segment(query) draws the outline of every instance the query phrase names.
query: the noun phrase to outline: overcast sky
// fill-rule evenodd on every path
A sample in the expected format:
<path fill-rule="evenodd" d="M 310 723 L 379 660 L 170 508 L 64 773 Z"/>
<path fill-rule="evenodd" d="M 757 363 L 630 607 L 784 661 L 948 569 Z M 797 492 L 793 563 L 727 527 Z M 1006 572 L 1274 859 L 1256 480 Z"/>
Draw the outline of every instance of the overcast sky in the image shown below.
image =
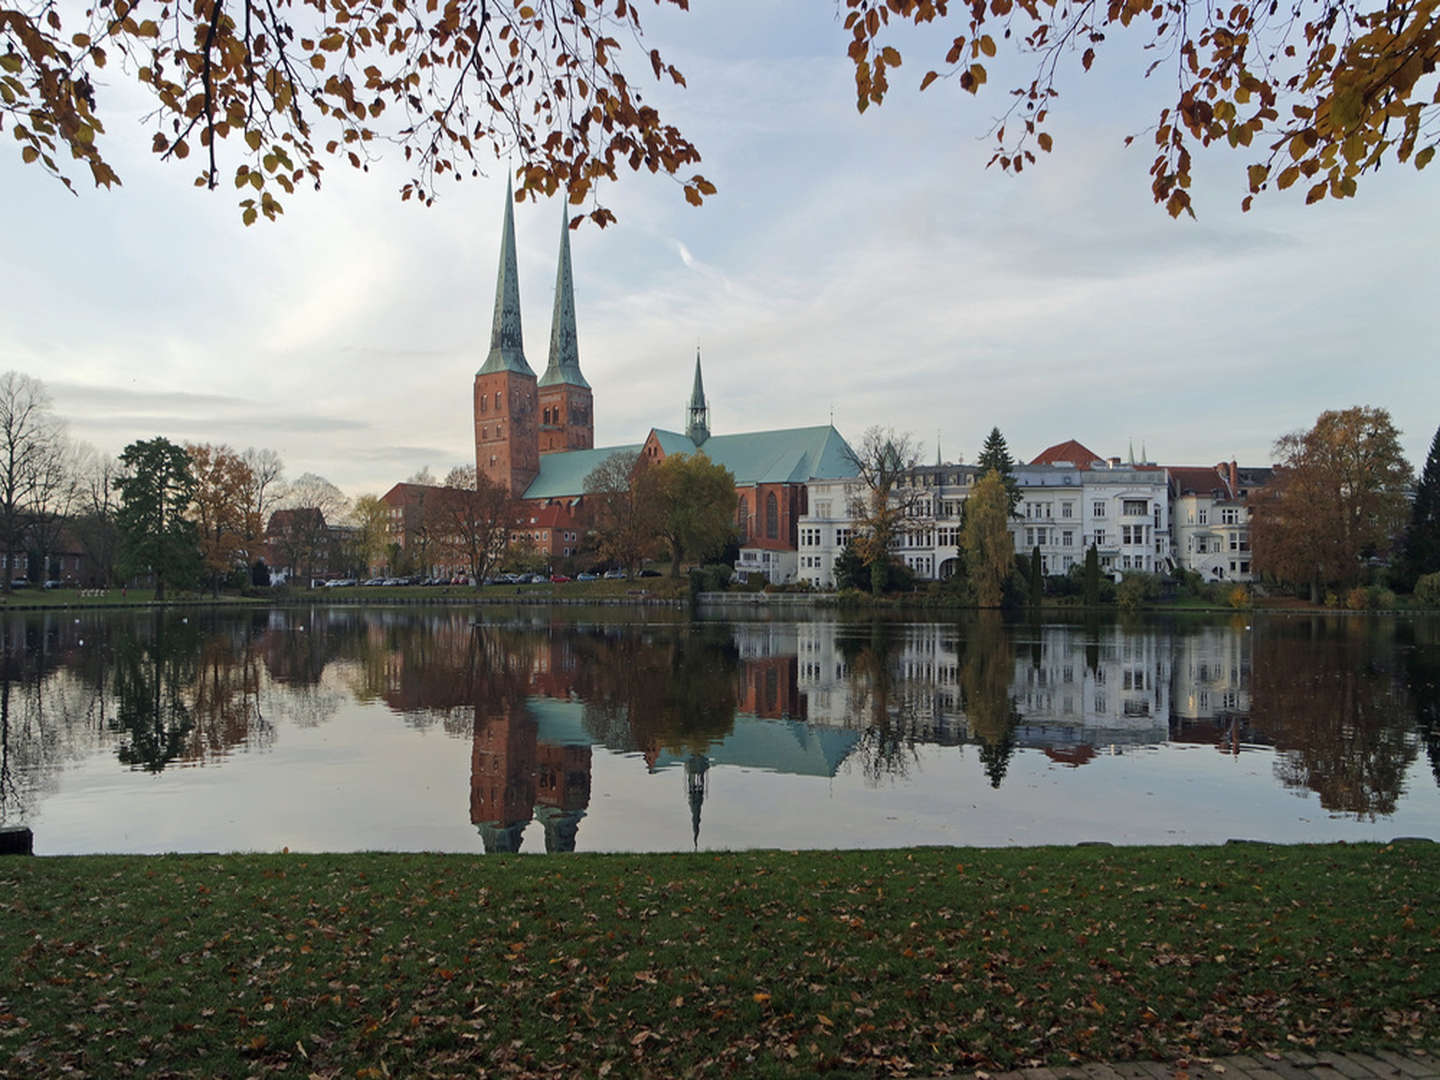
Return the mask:
<path fill-rule="evenodd" d="M 685 73 L 689 89 L 649 94 L 699 147 L 719 194 L 694 209 L 670 179 L 627 175 L 601 192 L 619 224 L 572 233 L 581 365 L 594 390 L 597 446 L 640 441 L 652 425 L 680 430 L 698 344 L 716 433 L 834 423 L 852 441 L 873 423 L 912 433 L 931 459 L 973 461 L 989 428 L 998 425 L 1021 460 L 1070 437 L 1105 455 L 1142 451 L 1160 464 L 1267 463 L 1276 436 L 1311 424 L 1322 410 L 1364 403 L 1389 409 L 1417 470 L 1440 420 L 1440 365 L 1435 362 L 1440 239 L 1433 182 L 1401 166 L 1361 182 L 1359 199 L 1304 208 L 1304 183 L 1239 213 L 1248 154 L 1206 153 L 1197 166 L 1198 221 L 1173 221 L 1150 201 L 1146 137 L 1122 144 L 1152 122 L 1167 86 L 1137 78 L 1145 61 L 1122 39 L 1088 74 L 1066 77 L 1054 127 L 1055 153 L 1017 178 L 986 169 L 988 124 L 1009 84 L 998 70 L 979 99 L 942 80 L 920 95 L 914 87 L 949 39 L 940 31 L 913 35 L 886 105 L 859 116 L 835 4 L 694 0 L 689 15 L 645 8 L 650 41 Z M 141 100 L 116 74 L 105 94 L 109 154 L 125 186 L 73 195 L 18 159 L 18 143 L 0 150 L 6 226 L 1 268 L 0 366 L 42 378 L 74 435 L 110 452 L 151 436 L 277 449 L 291 477 L 316 471 L 352 494 L 383 491 L 427 464 L 437 473 L 472 459 L 471 381 L 487 353 L 506 169 L 450 187 L 430 210 L 399 202 L 400 168 L 386 160 L 365 176 L 332 164 L 322 192 L 293 195 L 280 222 L 242 227 L 232 190 L 196 190 L 191 169 L 153 159 Z M 515 208 L 526 353 L 538 375 L 545 366 L 561 210 L 554 200 Z"/>

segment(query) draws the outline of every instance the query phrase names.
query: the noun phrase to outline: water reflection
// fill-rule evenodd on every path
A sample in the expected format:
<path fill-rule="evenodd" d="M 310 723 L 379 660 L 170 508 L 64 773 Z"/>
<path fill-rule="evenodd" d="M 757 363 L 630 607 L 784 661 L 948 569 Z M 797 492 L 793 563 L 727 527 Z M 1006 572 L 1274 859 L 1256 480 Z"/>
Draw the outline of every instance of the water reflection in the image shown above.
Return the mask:
<path fill-rule="evenodd" d="M 1064 772 L 1154 747 L 1210 747 L 1227 758 L 1266 753 L 1274 783 L 1317 801 L 1326 812 L 1370 821 L 1394 815 L 1415 783 L 1440 783 L 1440 636 L 1436 622 L 1333 617 L 1145 623 L 1006 624 L 993 612 L 944 623 L 798 621 L 597 623 L 513 612 L 477 625 L 469 613 L 343 609 L 11 617 L 0 624 L 0 813 L 6 821 L 26 820 L 54 793 L 67 766 L 106 754 L 121 768 L 158 775 L 284 747 L 287 729 L 316 730 L 359 707 L 382 708 L 413 729 L 469 741 L 469 820 L 487 851 L 520 851 L 537 823 L 546 852 L 575 850 L 595 796 L 597 753 L 643 775 L 673 775 L 673 813 L 684 816 L 691 845 L 699 846 L 707 806 L 742 769 L 807 778 L 858 777 L 868 788 L 905 790 L 936 748 L 955 748 L 976 783 L 997 791 L 1009 783 L 1018 754 L 1033 754 Z M 1424 755 L 1432 775 L 1411 769 Z"/>

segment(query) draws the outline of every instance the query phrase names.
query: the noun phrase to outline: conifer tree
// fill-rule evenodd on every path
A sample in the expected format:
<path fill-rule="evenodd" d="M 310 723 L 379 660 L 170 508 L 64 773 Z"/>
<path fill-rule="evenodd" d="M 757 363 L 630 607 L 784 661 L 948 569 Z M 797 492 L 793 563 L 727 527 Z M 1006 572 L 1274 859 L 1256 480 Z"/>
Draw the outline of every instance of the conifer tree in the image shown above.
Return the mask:
<path fill-rule="evenodd" d="M 1009 513 L 1013 516 L 1021 497 L 1013 472 L 1015 463 L 1010 453 L 1005 439 L 998 428 L 994 427 L 987 437 L 977 462 L 982 475 L 992 469 L 999 474 L 1003 482 L 1007 496 Z"/>
<path fill-rule="evenodd" d="M 1085 561 L 1084 576 L 1084 604 L 1088 607 L 1093 607 L 1099 603 L 1099 566 L 1098 549 L 1093 543 L 1087 550 Z"/>
<path fill-rule="evenodd" d="M 1038 545 L 1032 548 L 1029 571 L 1030 604 L 1037 609 L 1042 603 L 1043 593 L 1042 560 Z"/>
<path fill-rule="evenodd" d="M 1416 489 L 1410 523 L 1405 534 L 1403 570 L 1406 585 L 1412 589 L 1420 576 L 1440 570 L 1440 428 L 1437 428 Z"/>

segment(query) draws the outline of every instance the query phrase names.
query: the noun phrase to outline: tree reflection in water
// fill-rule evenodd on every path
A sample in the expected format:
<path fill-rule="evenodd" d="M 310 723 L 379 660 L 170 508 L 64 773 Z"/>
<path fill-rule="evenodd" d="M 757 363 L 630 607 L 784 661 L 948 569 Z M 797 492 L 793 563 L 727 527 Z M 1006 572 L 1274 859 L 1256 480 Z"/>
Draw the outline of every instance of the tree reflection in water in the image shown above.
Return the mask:
<path fill-rule="evenodd" d="M 918 717 L 914 697 L 900 678 L 897 670 L 904 628 L 879 620 L 871 622 L 866 632 L 845 635 L 839 643 L 850 679 L 850 712 L 847 723 L 861 734 L 852 752 L 867 783 L 874 786 L 886 779 L 904 779 L 917 756 L 915 737 Z"/>
<path fill-rule="evenodd" d="M 999 789 L 1017 744 L 1015 730 L 1020 718 L 1013 691 L 1016 675 L 1010 638 L 999 612 L 981 611 L 971 624 L 960 675 L 964 707 L 971 737 L 979 742 L 981 763 L 992 787 Z M 1040 647 L 1038 635 L 1032 648 L 1038 652 Z M 1038 653 L 1032 660 L 1039 665 Z"/>
<path fill-rule="evenodd" d="M 1277 778 L 1288 787 L 1314 790 L 1326 810 L 1370 819 L 1394 813 L 1406 772 L 1419 750 L 1410 728 L 1409 691 L 1397 661 L 1392 620 L 1376 622 L 1362 617 L 1319 616 L 1272 627 L 1257 621 L 1253 635 L 1253 716 L 1256 726 L 1268 736 L 1280 754 L 1274 767 Z"/>

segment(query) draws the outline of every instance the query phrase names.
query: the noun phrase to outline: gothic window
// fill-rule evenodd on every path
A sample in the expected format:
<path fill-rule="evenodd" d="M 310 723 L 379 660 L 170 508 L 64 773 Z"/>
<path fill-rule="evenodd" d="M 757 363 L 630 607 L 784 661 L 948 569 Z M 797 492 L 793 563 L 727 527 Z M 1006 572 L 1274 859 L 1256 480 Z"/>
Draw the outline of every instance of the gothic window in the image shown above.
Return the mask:
<path fill-rule="evenodd" d="M 740 543 L 745 544 L 748 540 L 748 523 L 749 515 L 747 498 L 740 496 L 738 503 L 738 530 Z"/>
<path fill-rule="evenodd" d="M 779 520 L 779 509 L 777 500 L 773 491 L 766 495 L 766 536 L 771 539 L 778 538 Z"/>
<path fill-rule="evenodd" d="M 502 402 L 501 392 L 496 390 L 494 397 L 495 397 L 494 406 L 498 412 L 501 408 Z"/>

